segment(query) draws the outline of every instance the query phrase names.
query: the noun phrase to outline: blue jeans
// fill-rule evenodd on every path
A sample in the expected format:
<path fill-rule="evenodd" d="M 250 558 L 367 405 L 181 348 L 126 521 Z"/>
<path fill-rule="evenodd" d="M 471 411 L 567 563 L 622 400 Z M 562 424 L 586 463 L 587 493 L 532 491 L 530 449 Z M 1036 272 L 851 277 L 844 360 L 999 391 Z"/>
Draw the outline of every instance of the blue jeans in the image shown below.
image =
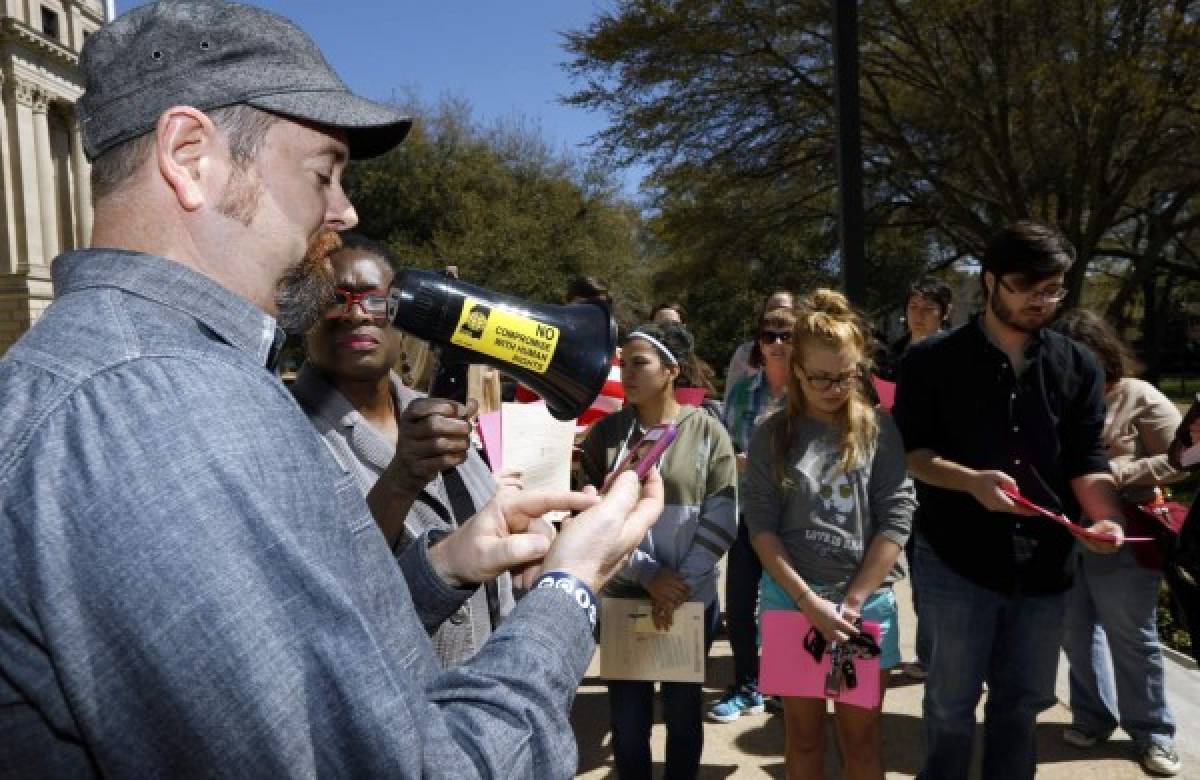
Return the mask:
<path fill-rule="evenodd" d="M 1086 551 L 1078 553 L 1076 579 L 1068 596 L 1064 647 L 1070 663 L 1070 702 L 1074 727 L 1103 738 L 1120 725 L 1133 740 L 1140 753 L 1152 744 L 1172 746 L 1176 724 L 1166 701 L 1164 687 L 1164 663 L 1156 627 L 1156 609 L 1161 573 L 1139 566 L 1129 548 L 1112 555 L 1100 555 Z M 1106 658 L 1111 653 L 1112 669 Z"/>
<path fill-rule="evenodd" d="M 651 780 L 653 768 L 650 745 L 653 711 L 654 682 L 638 681 L 609 681 L 610 724 L 612 729 L 614 758 L 617 775 L 624 780 L 635 779 Z M 697 777 L 703 746 L 702 700 L 702 683 L 662 682 L 661 686 L 663 717 L 667 730 L 665 770 L 664 779 L 689 779 Z M 714 599 L 705 609 L 705 653 L 711 647 L 719 618 L 719 603 Z"/>
<path fill-rule="evenodd" d="M 918 539 L 916 577 L 921 596 L 922 619 L 929 638 L 928 677 L 923 707 L 926 737 L 926 761 L 918 777 L 928 780 L 957 780 L 968 776 L 975 728 L 975 712 L 985 679 L 989 690 L 985 711 L 983 777 L 1006 780 L 1034 777 L 1036 767 L 1035 722 L 1037 714 L 1055 704 L 1054 685 L 1061 639 L 1065 596 L 1010 596 L 986 589 L 956 574 L 943 563 L 923 539 Z"/>
<path fill-rule="evenodd" d="M 749 540 L 745 520 L 743 516 L 739 520 L 737 537 L 728 550 L 725 592 L 725 611 L 730 644 L 734 661 L 735 686 L 753 685 L 757 686 L 759 674 L 759 645 L 757 616 L 758 610 L 759 582 L 763 571 L 761 563 Z"/>
<path fill-rule="evenodd" d="M 916 619 L 915 649 L 916 661 L 923 667 L 927 666 L 927 662 L 930 652 L 930 645 L 929 630 L 921 623 L 920 596 L 916 573 L 920 563 L 916 548 L 917 533 L 913 531 L 906 544 L 906 553 L 909 569 L 913 608 Z"/>

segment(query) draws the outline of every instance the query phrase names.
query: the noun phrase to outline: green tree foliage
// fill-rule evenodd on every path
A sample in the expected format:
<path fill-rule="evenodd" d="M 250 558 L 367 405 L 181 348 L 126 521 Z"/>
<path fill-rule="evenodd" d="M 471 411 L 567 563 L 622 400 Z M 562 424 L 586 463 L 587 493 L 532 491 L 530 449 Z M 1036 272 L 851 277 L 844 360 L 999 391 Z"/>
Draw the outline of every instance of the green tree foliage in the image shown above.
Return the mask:
<path fill-rule="evenodd" d="M 1200 3 L 1183 0 L 1103 0 L 1065 3 L 1054 0 L 864 0 L 861 4 L 862 105 L 870 277 L 876 302 L 923 270 L 943 268 L 957 258 L 977 254 L 995 228 L 1027 215 L 1059 224 L 1083 257 L 1070 276 L 1071 302 L 1078 302 L 1090 260 L 1122 256 L 1131 275 L 1120 291 L 1123 301 L 1144 300 L 1149 278 L 1162 289 L 1170 273 L 1182 278 L 1199 269 L 1191 238 L 1199 220 L 1200 152 L 1195 121 L 1200 82 Z M 830 241 L 804 242 L 818 224 L 827 235 L 832 219 L 834 104 L 829 0 L 620 0 L 585 29 L 566 35 L 570 70 L 580 85 L 569 101 L 608 113 L 613 122 L 601 139 L 611 155 L 653 165 L 664 222 L 710 195 L 762 208 L 730 209 L 723 225 L 709 224 L 710 236 L 765 234 L 811 251 Z M 707 258 L 691 257 L 693 263 L 716 262 L 711 246 Z M 705 239 L 692 233 L 688 246 L 702 245 Z M 810 272 L 824 262 L 810 255 Z"/>
<path fill-rule="evenodd" d="M 518 119 L 483 128 L 472 120 L 469 108 L 460 101 L 445 101 L 435 107 L 412 104 L 405 108 L 419 119 L 404 144 L 384 156 L 353 165 L 347 175 L 347 189 L 358 208 L 361 232 L 386 242 L 409 266 L 427 268 L 458 265 L 460 278 L 496 290 L 543 302 L 560 302 L 570 278 L 591 274 L 607 281 L 614 291 L 619 311 L 646 307 L 649 271 L 639 259 L 641 219 L 637 209 L 620 198 L 616 182 L 605 169 L 549 147 L 538 128 Z"/>

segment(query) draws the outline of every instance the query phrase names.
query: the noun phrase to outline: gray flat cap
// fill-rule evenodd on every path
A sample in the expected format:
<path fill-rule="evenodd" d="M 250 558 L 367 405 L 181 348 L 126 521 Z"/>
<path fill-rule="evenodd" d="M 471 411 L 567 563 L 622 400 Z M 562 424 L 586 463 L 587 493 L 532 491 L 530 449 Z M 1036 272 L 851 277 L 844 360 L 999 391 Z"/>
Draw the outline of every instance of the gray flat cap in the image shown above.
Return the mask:
<path fill-rule="evenodd" d="M 283 115 L 346 131 L 352 158 L 365 158 L 382 154 L 404 139 L 412 120 L 383 105 L 354 95 L 330 67 L 313 41 L 292 22 L 262 9 L 216 0 L 163 0 L 127 12 L 89 37 L 79 60 L 85 79 L 85 93 L 77 105 L 86 154 L 91 161 L 112 147 L 152 130 L 162 112 L 173 105 L 189 105 L 204 111 L 242 103 Z"/>

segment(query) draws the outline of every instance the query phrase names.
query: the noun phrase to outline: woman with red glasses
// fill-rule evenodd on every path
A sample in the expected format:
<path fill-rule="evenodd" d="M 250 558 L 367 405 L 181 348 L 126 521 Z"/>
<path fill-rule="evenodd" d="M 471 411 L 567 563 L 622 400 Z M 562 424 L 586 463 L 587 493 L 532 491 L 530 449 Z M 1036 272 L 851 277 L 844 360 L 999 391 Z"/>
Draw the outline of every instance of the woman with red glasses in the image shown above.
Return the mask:
<path fill-rule="evenodd" d="M 401 462 L 410 501 L 388 501 L 390 522 L 379 525 L 397 555 L 426 531 L 450 532 L 486 504 L 498 489 L 491 473 L 469 442 L 470 425 L 466 419 L 474 409 L 447 400 L 427 398 L 406 386 L 393 368 L 401 360 L 403 345 L 400 331 L 390 324 L 387 294 L 397 266 L 387 247 L 354 234 L 343 234 L 343 248 L 330 256 L 335 288 L 317 324 L 306 335 L 305 344 L 308 358 L 291 390 L 339 462 L 354 476 L 359 488 L 371 503 L 371 491 L 384 470 Z M 442 664 L 451 666 L 471 657 L 514 605 L 510 577 L 507 573 L 479 590 L 431 636 Z"/>

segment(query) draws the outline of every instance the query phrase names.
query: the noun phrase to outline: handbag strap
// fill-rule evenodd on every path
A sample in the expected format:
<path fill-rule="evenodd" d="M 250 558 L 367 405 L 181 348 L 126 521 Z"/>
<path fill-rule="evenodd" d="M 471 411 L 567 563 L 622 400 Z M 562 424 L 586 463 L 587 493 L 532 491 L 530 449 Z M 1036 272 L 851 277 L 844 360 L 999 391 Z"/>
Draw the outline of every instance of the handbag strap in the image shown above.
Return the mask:
<path fill-rule="evenodd" d="M 455 467 L 442 472 L 443 481 L 456 522 L 452 524 L 456 527 L 467 520 L 478 511 L 474 501 L 461 475 Z M 493 579 L 483 583 L 487 598 L 490 624 L 493 629 L 497 628 L 501 616 L 498 583 Z"/>

